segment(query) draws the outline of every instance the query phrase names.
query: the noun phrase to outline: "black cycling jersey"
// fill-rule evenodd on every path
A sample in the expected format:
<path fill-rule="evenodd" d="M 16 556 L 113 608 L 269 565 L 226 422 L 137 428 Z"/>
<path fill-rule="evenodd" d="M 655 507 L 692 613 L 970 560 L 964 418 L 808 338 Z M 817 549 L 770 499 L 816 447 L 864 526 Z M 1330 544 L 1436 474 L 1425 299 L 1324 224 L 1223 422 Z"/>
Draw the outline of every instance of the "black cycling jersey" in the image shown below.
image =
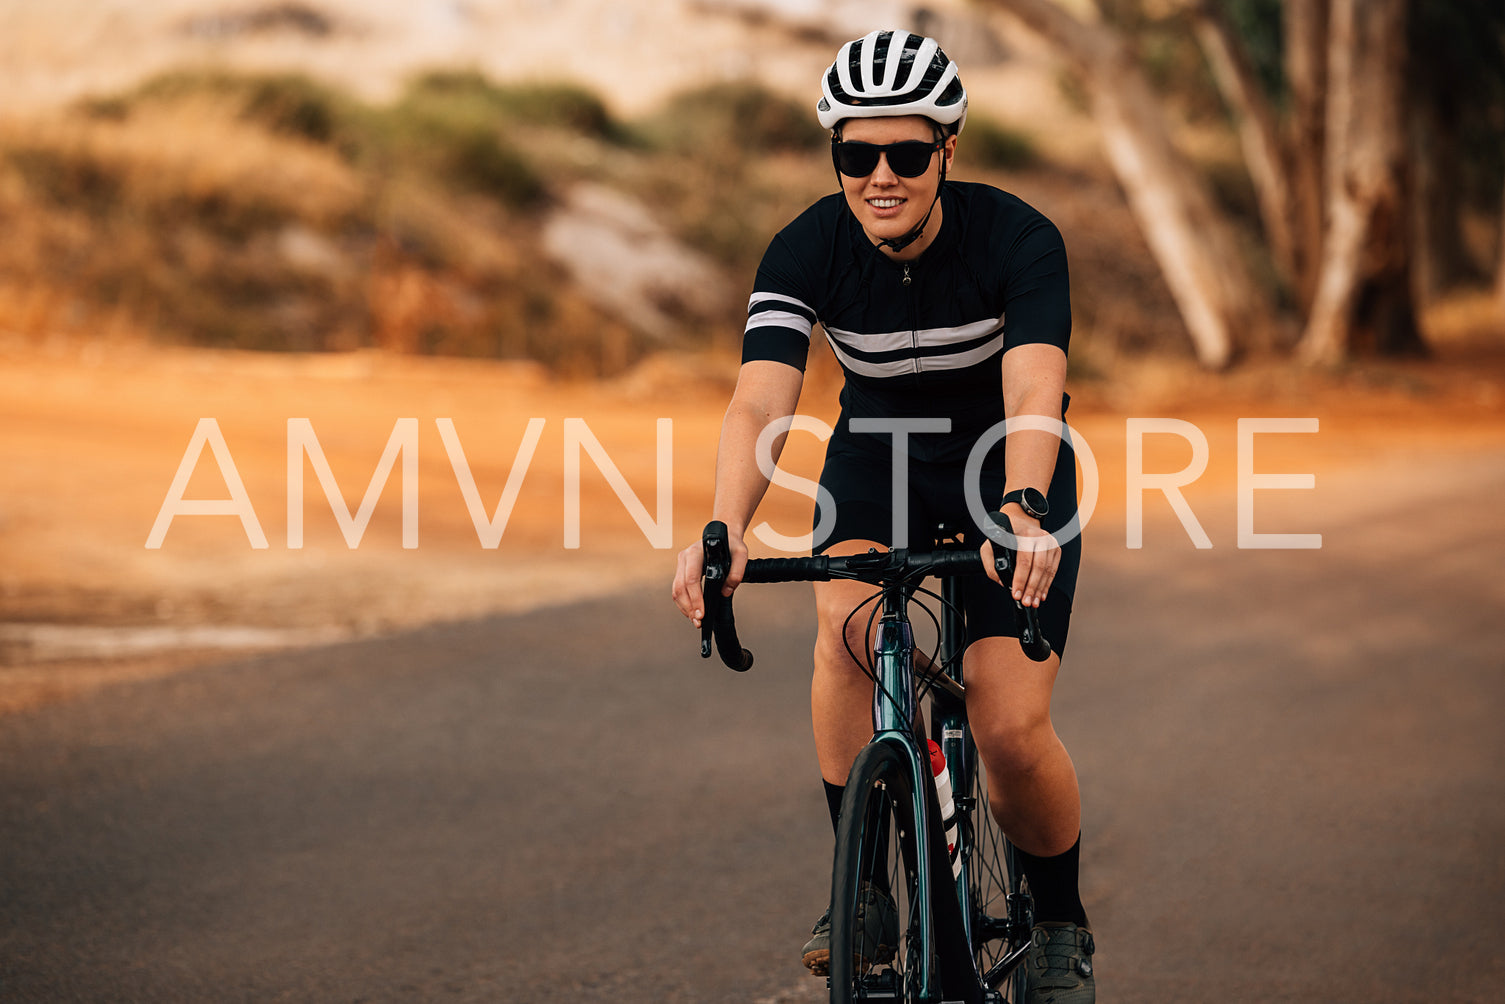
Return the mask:
<path fill-rule="evenodd" d="M 888 500 L 892 439 L 849 430 L 851 418 L 947 418 L 952 422 L 950 434 L 916 433 L 906 437 L 913 473 L 940 476 L 954 468 L 957 488 L 941 511 L 917 504 L 914 509 L 960 521 L 960 470 L 978 437 L 1005 417 L 1001 378 L 1002 355 L 1019 344 L 1046 343 L 1067 350 L 1071 325 L 1066 255 L 1060 233 L 1047 218 L 1013 195 L 987 185 L 948 181 L 942 189 L 942 226 L 935 239 L 916 260 L 895 262 L 872 243 L 838 192 L 817 202 L 774 237 L 758 269 L 744 337 L 743 361 L 772 360 L 804 369 L 814 325 L 819 322 L 845 373 L 841 417 L 828 450 L 822 485 L 832 491 L 841 511 L 836 539 L 885 539 L 889 517 L 855 500 Z M 1047 490 L 1052 510 L 1042 525 L 1057 533 L 1076 512 L 1074 455 L 1067 442 L 1058 453 L 1057 469 Z M 1063 561 L 1052 589 L 1068 606 L 1074 589 L 1080 542 L 1074 539 L 1063 546 Z M 1003 447 L 991 452 L 983 482 L 1001 497 Z"/>
<path fill-rule="evenodd" d="M 943 223 L 933 243 L 914 261 L 897 263 L 872 244 L 838 192 L 819 201 L 773 238 L 758 270 L 744 338 L 743 360 L 775 360 L 804 369 L 814 322 L 819 323 L 847 376 L 841 402 L 845 416 L 948 417 L 959 437 L 1003 419 L 999 361 L 1006 350 L 1020 344 L 1043 342 L 1067 349 L 1071 324 L 1066 256 L 1060 234 L 1048 219 L 1016 197 L 987 185 L 947 181 L 942 193 Z M 917 458 L 950 460 L 961 438 L 911 436 Z"/>

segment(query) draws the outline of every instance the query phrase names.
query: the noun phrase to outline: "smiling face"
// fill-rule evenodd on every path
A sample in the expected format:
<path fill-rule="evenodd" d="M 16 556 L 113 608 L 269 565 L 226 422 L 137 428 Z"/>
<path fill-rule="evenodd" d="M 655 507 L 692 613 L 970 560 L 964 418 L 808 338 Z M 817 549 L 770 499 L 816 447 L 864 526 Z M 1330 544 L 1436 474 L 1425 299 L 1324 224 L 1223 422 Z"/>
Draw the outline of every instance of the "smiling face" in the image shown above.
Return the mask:
<path fill-rule="evenodd" d="M 933 156 L 929 168 L 917 178 L 905 178 L 893 172 L 884 156 L 871 174 L 861 178 L 841 176 L 843 192 L 849 207 L 873 243 L 901 237 L 917 225 L 931 209 L 940 183 L 940 158 L 945 156 L 948 172 L 956 143 L 955 135 L 948 136 L 938 156 Z M 920 116 L 848 119 L 841 127 L 841 140 L 881 145 L 917 140 L 926 143 L 935 142 L 935 126 L 930 120 Z M 914 259 L 929 245 L 939 231 L 942 214 L 940 205 L 936 204 L 924 233 L 901 252 L 890 256 L 900 260 Z"/>

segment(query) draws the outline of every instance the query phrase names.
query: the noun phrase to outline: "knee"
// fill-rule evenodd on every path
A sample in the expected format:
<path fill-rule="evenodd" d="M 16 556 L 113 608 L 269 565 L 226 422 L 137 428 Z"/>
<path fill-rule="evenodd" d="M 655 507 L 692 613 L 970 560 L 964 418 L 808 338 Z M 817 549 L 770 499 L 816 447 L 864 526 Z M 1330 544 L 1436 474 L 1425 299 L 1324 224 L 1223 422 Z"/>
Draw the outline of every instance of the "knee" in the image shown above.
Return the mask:
<path fill-rule="evenodd" d="M 847 619 L 851 609 L 829 610 L 818 607 L 817 612 L 818 619 L 815 649 L 815 662 L 818 669 L 833 672 L 860 674 L 870 653 L 871 644 L 866 617 Z"/>
<path fill-rule="evenodd" d="M 986 768 L 992 775 L 1017 776 L 1032 774 L 1049 758 L 1051 750 L 1058 742 L 1047 708 L 1029 708 L 1017 704 L 991 714 L 973 715 L 969 713 L 970 725 L 975 743 Z"/>
<path fill-rule="evenodd" d="M 1036 772 L 1061 746 L 1050 717 L 1051 698 L 1058 661 L 1054 657 L 1044 664 L 1027 661 L 1011 639 L 979 639 L 966 654 L 967 710 L 974 741 L 987 769 L 994 774 L 1018 776 Z"/>
<path fill-rule="evenodd" d="M 861 674 L 873 649 L 873 641 L 868 633 L 868 620 L 864 613 L 851 618 L 852 604 L 839 596 L 836 598 L 816 598 L 816 666 L 829 671 Z"/>

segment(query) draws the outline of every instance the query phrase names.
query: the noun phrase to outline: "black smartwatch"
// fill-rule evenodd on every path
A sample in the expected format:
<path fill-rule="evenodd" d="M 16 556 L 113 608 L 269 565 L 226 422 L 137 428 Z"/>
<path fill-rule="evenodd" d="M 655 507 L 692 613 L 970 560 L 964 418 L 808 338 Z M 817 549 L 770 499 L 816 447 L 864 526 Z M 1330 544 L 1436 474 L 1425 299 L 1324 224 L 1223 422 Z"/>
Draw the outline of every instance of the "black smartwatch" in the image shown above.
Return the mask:
<path fill-rule="evenodd" d="M 1031 488 L 1023 488 L 1005 493 L 999 507 L 1012 503 L 1018 503 L 1026 514 L 1038 520 L 1046 516 L 1049 511 L 1049 505 L 1045 495 L 1037 489 Z"/>

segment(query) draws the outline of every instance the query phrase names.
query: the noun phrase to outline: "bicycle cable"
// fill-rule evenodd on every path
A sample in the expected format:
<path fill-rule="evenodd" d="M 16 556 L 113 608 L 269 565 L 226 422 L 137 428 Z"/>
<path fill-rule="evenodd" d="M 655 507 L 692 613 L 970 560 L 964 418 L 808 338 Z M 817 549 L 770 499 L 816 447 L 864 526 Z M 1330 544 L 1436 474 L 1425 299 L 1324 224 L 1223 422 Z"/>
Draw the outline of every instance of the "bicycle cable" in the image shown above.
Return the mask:
<path fill-rule="evenodd" d="M 933 598 L 939 602 L 957 616 L 958 622 L 962 625 L 955 649 L 957 654 L 952 660 L 939 661 L 941 627 L 937 615 L 926 604 L 916 601 L 912 601 L 930 617 L 936 628 L 937 640 L 933 653 L 930 657 L 933 672 L 928 679 L 933 681 L 935 675 L 950 672 L 956 659 L 960 658 L 966 647 L 966 640 L 964 610 L 954 603 L 947 601 L 943 595 L 922 586 L 915 586 L 913 591 Z M 933 683 L 927 682 L 925 692 L 933 687 Z"/>
<path fill-rule="evenodd" d="M 898 581 L 897 585 L 907 591 L 906 605 L 915 605 L 925 612 L 935 626 L 937 637 L 936 645 L 927 659 L 931 670 L 916 689 L 915 700 L 917 705 L 925 699 L 933 688 L 936 675 L 950 671 L 953 660 L 943 661 L 939 659 L 941 626 L 936 613 L 927 604 L 916 600 L 914 595 L 921 594 L 933 598 L 949 609 L 964 626 L 963 610 L 940 594 L 919 584 L 935 567 L 927 565 L 911 572 Z M 885 588 L 881 587 L 855 606 L 843 622 L 843 645 L 849 656 L 894 707 L 901 706 L 895 696 L 886 689 L 878 675 L 875 659 L 876 655 L 870 648 L 865 656 L 859 656 L 851 647 L 851 624 L 865 606 L 872 605 L 865 631 L 865 638 L 871 639 L 874 622 L 881 612 L 877 603 L 884 595 Z M 965 626 L 956 649 L 959 654 L 965 650 Z M 859 581 L 858 576 L 839 576 Z"/>
<path fill-rule="evenodd" d="M 873 605 L 865 629 L 865 638 L 871 639 L 874 621 L 880 613 L 879 605 L 875 602 L 883 597 L 884 589 L 880 587 L 877 591 L 856 605 L 844 620 L 842 632 L 844 648 L 853 661 L 873 683 L 883 698 L 896 708 L 901 706 L 898 700 L 884 685 L 877 672 L 876 661 L 876 654 L 870 647 L 866 656 L 860 656 L 851 648 L 851 623 L 866 606 Z"/>

